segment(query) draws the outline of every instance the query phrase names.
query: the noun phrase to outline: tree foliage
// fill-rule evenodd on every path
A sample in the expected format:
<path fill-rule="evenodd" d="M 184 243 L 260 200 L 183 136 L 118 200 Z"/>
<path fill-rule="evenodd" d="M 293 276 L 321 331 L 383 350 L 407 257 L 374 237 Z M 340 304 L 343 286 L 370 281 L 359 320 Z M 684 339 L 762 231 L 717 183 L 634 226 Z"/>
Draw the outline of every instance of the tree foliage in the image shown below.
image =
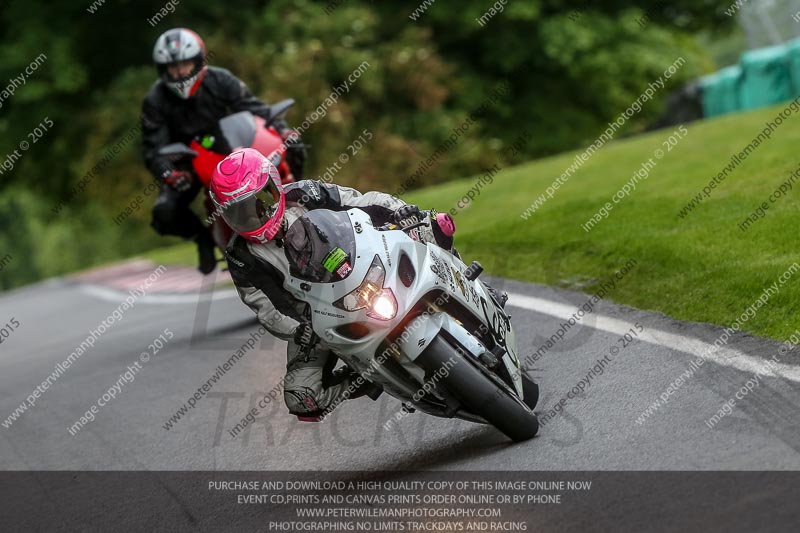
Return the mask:
<path fill-rule="evenodd" d="M 412 21 L 417 2 L 274 0 L 267 3 L 245 0 L 233 4 L 182 0 L 154 26 L 147 21 L 167 5 L 162 1 L 115 1 L 13 0 L 0 3 L 0 91 L 42 53 L 47 59 L 0 107 L 0 159 L 14 152 L 46 116 L 55 124 L 0 176 L 0 217 L 6 230 L 19 236 L 1 241 L 12 255 L 27 258 L 5 269 L 3 277 L 21 282 L 164 244 L 149 228 L 149 204 L 119 226 L 112 220 L 151 180 L 141 163 L 138 140 L 126 146 L 74 197 L 70 191 L 137 122 L 142 98 L 156 76 L 150 62 L 152 44 L 161 32 L 173 26 L 188 26 L 202 34 L 214 56 L 210 63 L 230 69 L 267 102 L 292 97 L 298 104 L 289 114 L 289 123 L 301 124 L 364 61 L 370 66 L 343 96 L 303 134 L 312 147 L 307 176 L 321 176 L 366 128 L 374 137 L 335 174 L 334 181 L 364 189 L 398 190 L 470 116 L 478 118 L 415 183 L 417 187 L 476 172 L 499 162 L 501 150 L 526 133 L 529 138 L 518 161 L 550 154 L 590 142 L 680 55 L 688 62 L 669 82 L 671 88 L 714 68 L 694 34 L 722 31 L 732 22 L 723 12 L 730 2 L 705 0 L 667 2 L 535 0 L 506 0 L 504 4 L 478 0 L 437 0 Z M 627 124 L 627 134 L 642 130 L 660 111 L 666 89 Z M 508 87 L 507 96 L 485 105 L 498 86 Z M 501 6 L 503 11 L 478 22 L 494 6 Z M 38 248 L 21 243 L 31 238 L 47 244 Z"/>

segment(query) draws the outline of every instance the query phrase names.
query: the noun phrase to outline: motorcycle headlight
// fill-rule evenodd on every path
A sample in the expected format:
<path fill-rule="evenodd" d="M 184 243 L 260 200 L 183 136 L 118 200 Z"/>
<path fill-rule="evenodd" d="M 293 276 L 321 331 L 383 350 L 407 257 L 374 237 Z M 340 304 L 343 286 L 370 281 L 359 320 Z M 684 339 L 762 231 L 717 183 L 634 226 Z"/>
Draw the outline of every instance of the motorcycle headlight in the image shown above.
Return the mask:
<path fill-rule="evenodd" d="M 391 290 L 385 287 L 371 302 L 370 310 L 367 313 L 368 316 L 384 320 L 389 320 L 395 317 L 397 309 L 397 302 Z"/>
<path fill-rule="evenodd" d="M 333 303 L 335 307 L 348 311 L 355 311 L 365 308 L 369 308 L 367 315 L 384 320 L 388 320 L 394 317 L 397 309 L 397 303 L 390 289 L 384 289 L 383 285 L 385 280 L 386 272 L 379 256 L 376 254 L 361 284 L 357 288 Z"/>

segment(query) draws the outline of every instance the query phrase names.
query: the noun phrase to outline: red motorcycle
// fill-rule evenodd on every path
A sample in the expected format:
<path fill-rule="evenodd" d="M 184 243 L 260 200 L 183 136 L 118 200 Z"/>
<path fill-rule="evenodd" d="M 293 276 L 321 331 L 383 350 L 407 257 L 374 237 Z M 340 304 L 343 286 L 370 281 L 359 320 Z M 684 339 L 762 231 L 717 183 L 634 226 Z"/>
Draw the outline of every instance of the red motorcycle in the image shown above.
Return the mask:
<path fill-rule="evenodd" d="M 252 148 L 257 150 L 268 158 L 277 168 L 283 184 L 294 182 L 294 177 L 286 160 L 286 147 L 279 133 L 271 124 L 283 115 L 295 103 L 293 99 L 287 99 L 270 106 L 270 119 L 266 120 L 247 111 L 239 112 L 225 117 L 219 121 L 214 133 L 196 137 L 187 147 L 184 143 L 172 143 L 159 150 L 159 155 L 167 158 L 177 166 L 188 166 L 189 160 L 194 174 L 205 186 L 204 205 L 207 215 L 206 221 L 210 226 L 215 244 L 224 251 L 234 233 L 217 212 L 208 194 L 208 188 L 215 166 L 232 152 L 241 148 Z"/>

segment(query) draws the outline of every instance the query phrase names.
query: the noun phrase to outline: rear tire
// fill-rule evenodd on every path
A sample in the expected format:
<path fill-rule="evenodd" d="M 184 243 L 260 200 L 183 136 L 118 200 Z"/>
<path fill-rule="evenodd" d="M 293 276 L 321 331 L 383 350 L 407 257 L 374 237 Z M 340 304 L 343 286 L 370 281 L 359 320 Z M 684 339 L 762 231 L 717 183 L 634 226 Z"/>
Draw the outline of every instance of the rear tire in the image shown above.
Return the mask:
<path fill-rule="evenodd" d="M 533 438 L 538 432 L 538 418 L 526 404 L 478 367 L 479 363 L 470 359 L 470 355 L 457 350 L 438 334 L 415 362 L 426 370 L 429 376 L 444 368 L 448 369 L 446 375 L 439 380 L 469 411 L 480 416 L 514 441 L 519 442 Z"/>

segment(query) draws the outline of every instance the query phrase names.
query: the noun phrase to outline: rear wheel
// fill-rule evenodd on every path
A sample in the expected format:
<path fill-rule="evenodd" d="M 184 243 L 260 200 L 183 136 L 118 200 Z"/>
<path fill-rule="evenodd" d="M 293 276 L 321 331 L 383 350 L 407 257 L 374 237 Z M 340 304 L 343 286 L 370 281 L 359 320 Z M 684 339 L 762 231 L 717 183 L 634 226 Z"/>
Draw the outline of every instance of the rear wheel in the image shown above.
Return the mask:
<path fill-rule="evenodd" d="M 439 335 L 434 338 L 422 354 L 415 361 L 426 370 L 429 377 L 435 374 L 442 377 L 438 380 L 469 411 L 480 416 L 514 441 L 523 441 L 534 437 L 538 431 L 538 419 L 529 406 L 517 397 L 501 379 L 484 368 L 468 354 L 458 350 Z"/>

